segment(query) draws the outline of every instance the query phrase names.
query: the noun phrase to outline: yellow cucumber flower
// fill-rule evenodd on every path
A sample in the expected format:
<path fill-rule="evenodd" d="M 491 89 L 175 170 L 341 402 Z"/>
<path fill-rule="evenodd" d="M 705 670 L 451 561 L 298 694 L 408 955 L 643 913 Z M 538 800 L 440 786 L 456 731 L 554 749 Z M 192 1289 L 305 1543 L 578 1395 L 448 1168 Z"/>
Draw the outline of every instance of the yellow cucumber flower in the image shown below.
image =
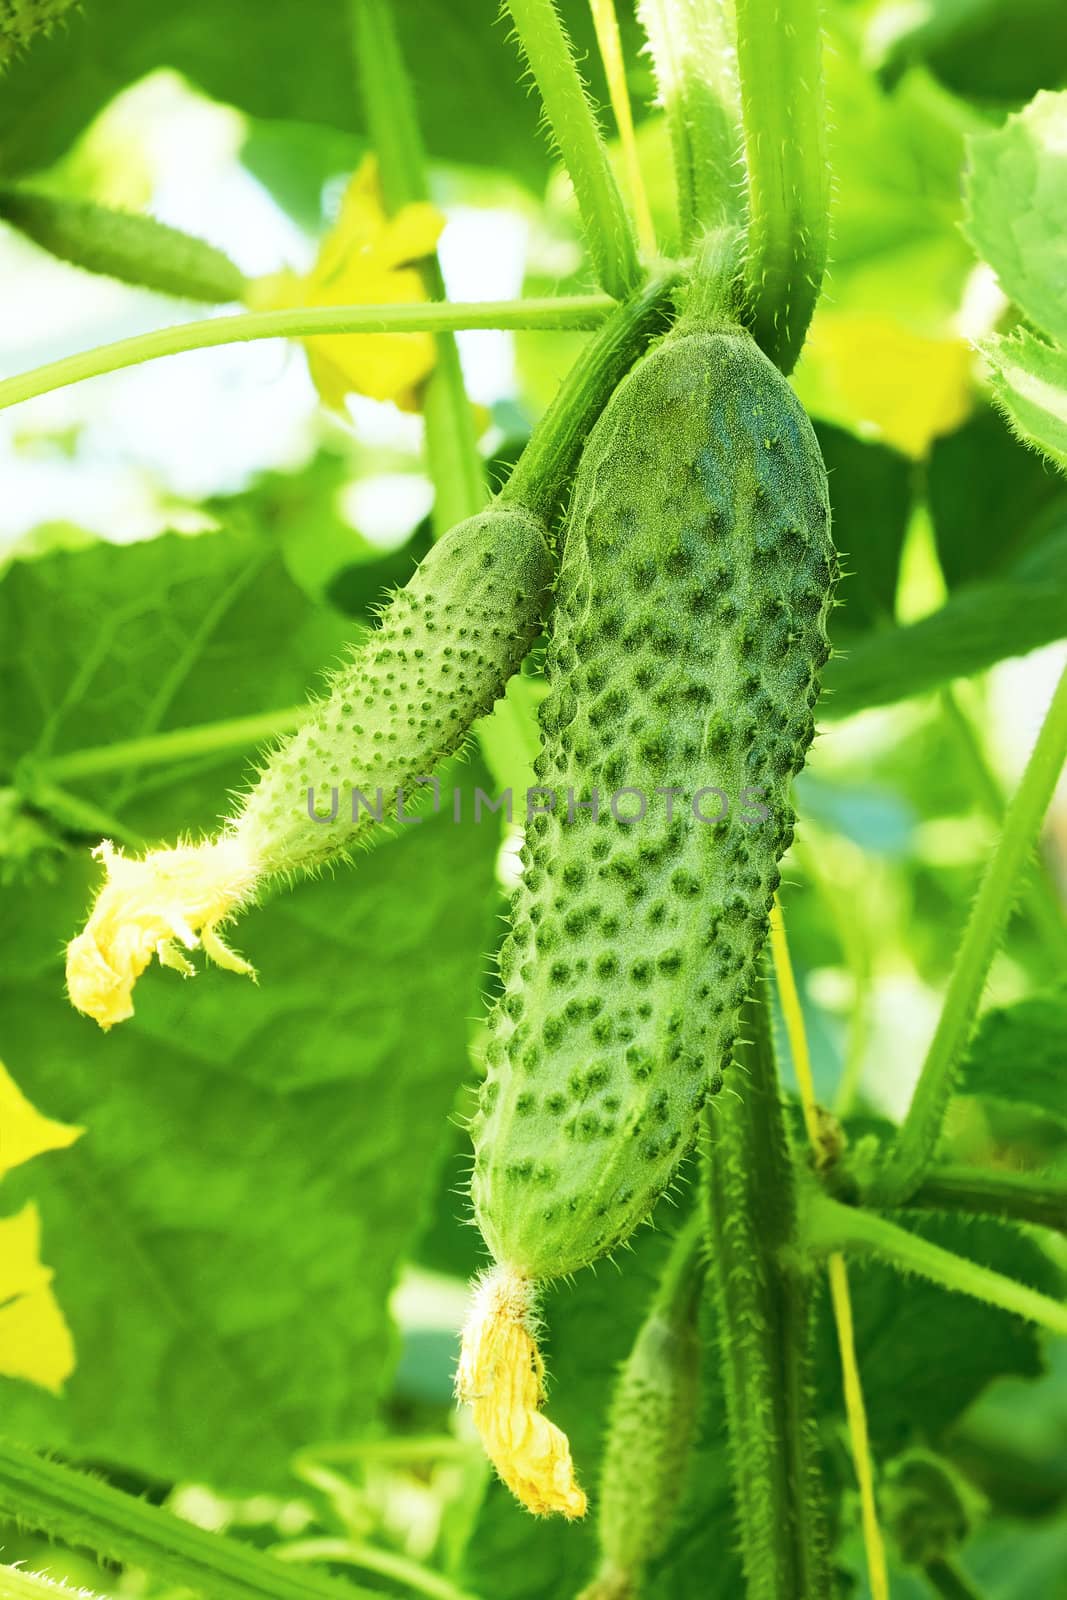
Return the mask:
<path fill-rule="evenodd" d="M 40 1219 L 36 1205 L 29 1203 L 13 1216 L 0 1217 L 0 1375 L 32 1382 L 57 1394 L 75 1366 L 73 1340 L 50 1284 L 54 1273 L 39 1259 Z M 43 1152 L 67 1147 L 82 1135 L 83 1129 L 47 1119 L 26 1099 L 0 1061 L 0 1176 Z"/>
<path fill-rule="evenodd" d="M 135 983 L 153 957 L 188 976 L 195 970 L 183 952 L 202 947 L 209 958 L 227 970 L 255 977 L 251 965 L 225 945 L 217 926 L 250 899 L 258 873 L 250 854 L 235 838 L 225 834 L 203 844 L 149 852 L 144 858 L 127 857 L 106 840 L 92 853 L 104 862 L 107 879 L 98 894 L 85 928 L 68 946 L 66 968 L 68 994 L 75 1008 L 94 1018 L 104 1029 L 133 1015 L 132 992 Z"/>
<path fill-rule="evenodd" d="M 479 1280 L 464 1333 L 456 1381 L 457 1399 L 471 1406 L 473 1419 L 486 1452 L 504 1482 L 526 1508 L 538 1516 L 556 1512 L 571 1520 L 584 1516 L 587 1498 L 575 1479 L 569 1442 L 565 1434 L 541 1413 L 544 1396 L 544 1365 L 532 1329 L 533 1284 L 506 1268 L 496 1268 Z"/>
<path fill-rule="evenodd" d="M 428 299 L 419 265 L 433 254 L 445 220 L 433 205 L 423 202 L 405 205 L 391 217 L 386 214 L 376 158 L 368 154 L 346 187 L 337 221 L 324 238 L 314 267 L 303 277 L 289 270 L 253 280 L 245 299 L 253 310 L 308 306 L 416 304 Z M 350 392 L 392 402 L 407 411 L 419 410 L 419 388 L 434 367 L 435 341 L 429 332 L 315 335 L 304 339 L 311 376 L 325 404 L 339 410 Z"/>

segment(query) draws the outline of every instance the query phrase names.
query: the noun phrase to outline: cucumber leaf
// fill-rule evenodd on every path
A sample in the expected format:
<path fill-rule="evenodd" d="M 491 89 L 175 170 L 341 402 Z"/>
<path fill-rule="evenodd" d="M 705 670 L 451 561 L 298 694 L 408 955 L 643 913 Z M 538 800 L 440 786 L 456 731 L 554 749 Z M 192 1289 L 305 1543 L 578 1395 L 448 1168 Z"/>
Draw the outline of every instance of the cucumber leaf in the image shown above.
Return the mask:
<path fill-rule="evenodd" d="M 969 138 L 970 165 L 965 178 L 966 212 L 963 229 L 978 254 L 993 267 L 1005 293 L 1039 329 L 1062 344 L 1067 344 L 1067 192 L 1067 91 L 1040 91 L 1024 110 L 1009 117 L 1001 129 Z"/>

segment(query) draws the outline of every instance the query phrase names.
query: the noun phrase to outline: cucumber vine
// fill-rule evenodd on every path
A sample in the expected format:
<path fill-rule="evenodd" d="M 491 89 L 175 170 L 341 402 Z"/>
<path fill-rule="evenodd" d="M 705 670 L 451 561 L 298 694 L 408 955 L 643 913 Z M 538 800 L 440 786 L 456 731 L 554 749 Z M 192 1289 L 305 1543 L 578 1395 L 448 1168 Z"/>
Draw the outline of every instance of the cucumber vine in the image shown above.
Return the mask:
<path fill-rule="evenodd" d="M 550 638 L 536 775 L 586 815 L 531 814 L 473 1124 L 472 1206 L 496 1264 L 477 1285 L 457 1381 L 500 1475 L 530 1509 L 580 1518 L 587 1504 L 566 1434 L 543 1414 L 546 1386 L 536 1309 L 541 1281 L 574 1274 L 623 1245 L 698 1147 L 700 1206 L 681 1227 L 615 1390 L 599 1510 L 600 1556 L 588 1600 L 637 1595 L 684 1497 L 707 1327 L 714 1322 L 746 1600 L 831 1600 L 834 1590 L 823 1448 L 812 1383 L 816 1284 L 828 1268 L 873 1595 L 887 1594 L 886 1567 L 845 1264 L 874 1260 L 1067 1336 L 1067 1310 L 1051 1296 L 923 1238 L 900 1220 L 907 1212 L 950 1210 L 1067 1230 L 1067 1186 L 1056 1178 L 939 1160 L 948 1109 L 995 955 L 1067 753 L 1067 670 L 1059 683 L 978 892 L 924 1065 L 900 1128 L 840 1151 L 817 1110 L 776 890 L 795 822 L 792 787 L 811 742 L 837 567 L 820 445 L 787 379 L 801 353 L 827 270 L 831 199 L 819 0 L 641 0 L 639 8 L 671 144 L 678 199 L 678 258 L 663 260 L 643 188 L 617 20 L 607 0 L 593 5 L 632 199 L 628 207 L 555 0 L 507 0 L 507 11 L 573 191 L 596 293 L 450 305 L 436 256 L 419 262 L 425 299 L 415 304 L 296 307 L 206 318 L 107 344 L 0 381 L 0 409 L 151 359 L 243 340 L 420 331 L 435 335 L 436 362 L 421 391 L 436 544 L 315 702 L 22 763 L 15 780 L 24 800 L 95 828 L 103 819 L 60 787 L 83 778 L 268 743 L 254 784 L 216 838 L 134 857 L 101 844 L 108 880 L 70 954 L 70 998 L 106 1027 L 132 1014 L 132 985 L 153 958 L 184 971 L 197 944 L 223 967 L 250 972 L 218 930 L 260 892 L 348 855 L 366 829 L 319 830 L 295 801 L 318 776 L 405 791 L 458 751 L 546 628 Z M 108 1560 L 142 1565 L 158 1580 L 224 1600 L 339 1600 L 373 1591 L 306 1571 L 209 1532 L 12 1443 L 0 1442 L 0 1511 Z M 0 189 L 0 215 L 58 257 L 160 291 L 222 304 L 245 296 L 248 281 L 219 250 L 160 225 L 17 186 Z M 491 498 L 454 334 L 465 328 L 587 332 L 590 336 L 500 490 Z M 352 64 L 390 218 L 431 199 L 430 172 L 391 0 L 351 0 Z M 658 796 L 677 773 L 692 787 L 710 770 L 718 793 L 760 804 L 763 831 L 700 815 L 633 835 L 597 816 L 598 801 L 635 771 Z M 459 1595 L 398 1555 L 376 1569 L 413 1592 Z M 791 1056 L 808 1147 L 797 1138 L 778 1065 Z M 323 1540 L 303 1553 L 359 1564 L 357 1544 Z M 775 1045 L 775 994 L 786 1021 L 788 1052 Z M 769 929 L 776 990 L 761 965 Z M 1035 920 L 1058 915 L 1045 891 Z"/>

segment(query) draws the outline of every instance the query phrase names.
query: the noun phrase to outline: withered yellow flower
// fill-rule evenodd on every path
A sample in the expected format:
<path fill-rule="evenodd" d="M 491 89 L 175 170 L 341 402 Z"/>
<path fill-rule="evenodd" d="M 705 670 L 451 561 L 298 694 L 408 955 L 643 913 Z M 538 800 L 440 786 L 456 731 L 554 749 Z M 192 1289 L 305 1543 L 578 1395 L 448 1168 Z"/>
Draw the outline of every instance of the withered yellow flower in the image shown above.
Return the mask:
<path fill-rule="evenodd" d="M 568 1438 L 540 1411 L 544 1401 L 544 1367 L 533 1329 L 533 1287 L 530 1281 L 506 1268 L 496 1268 L 479 1279 L 464 1334 L 456 1381 L 457 1398 L 471 1407 L 473 1419 L 487 1454 L 502 1479 L 526 1508 L 537 1515 L 560 1513 L 570 1520 L 584 1516 L 587 1507 L 586 1496 L 576 1481 Z"/>
<path fill-rule="evenodd" d="M 253 280 L 245 300 L 254 310 L 309 306 L 414 304 L 427 300 L 420 264 L 433 254 L 445 220 L 429 202 L 410 203 L 391 216 L 386 215 L 376 157 L 368 154 L 348 184 L 336 223 L 325 237 L 313 267 L 304 277 L 289 270 Z M 389 401 L 410 412 L 419 410 L 419 388 L 434 367 L 435 343 L 431 333 L 318 334 L 304 339 L 311 376 L 325 404 L 339 409 L 350 392 Z"/>
<path fill-rule="evenodd" d="M 189 976 L 194 969 L 184 952 L 201 947 L 212 961 L 228 970 L 254 977 L 253 968 L 223 942 L 217 927 L 251 898 L 257 875 L 255 864 L 242 844 L 225 833 L 214 841 L 150 852 L 142 858 L 127 857 L 106 840 L 93 852 L 105 865 L 106 879 L 98 894 L 85 929 L 68 945 L 66 969 L 68 994 L 75 1007 L 93 1018 L 105 1029 L 133 1014 L 132 989 L 152 958 Z"/>

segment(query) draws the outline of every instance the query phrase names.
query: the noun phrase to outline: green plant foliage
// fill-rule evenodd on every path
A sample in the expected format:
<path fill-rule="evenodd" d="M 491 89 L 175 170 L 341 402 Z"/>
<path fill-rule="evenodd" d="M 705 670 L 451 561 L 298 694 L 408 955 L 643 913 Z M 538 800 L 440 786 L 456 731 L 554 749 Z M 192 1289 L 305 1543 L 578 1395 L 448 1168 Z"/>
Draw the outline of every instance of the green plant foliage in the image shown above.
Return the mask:
<path fill-rule="evenodd" d="M 915 1278 L 903 1279 L 881 1264 L 861 1264 L 849 1269 L 858 1355 L 873 1446 L 882 1460 L 914 1442 L 936 1443 L 992 1381 L 1008 1373 L 1035 1379 L 1044 1369 L 1041 1337 L 1023 1320 Z M 909 1213 L 905 1225 L 933 1242 L 1058 1297 L 1063 1289 L 1062 1275 L 1035 1241 L 1017 1228 L 990 1220 L 928 1215 L 918 1221 Z M 823 1406 L 840 1409 L 840 1376 L 825 1304 L 821 1313 L 824 1331 L 818 1342 L 816 1382 Z"/>
<path fill-rule="evenodd" d="M 270 1600 L 372 1594 L 415 1600 L 1055 1600 L 1067 1569 L 1067 839 L 1061 771 L 1067 747 L 1067 11 L 1060 0 L 616 0 L 622 73 L 600 59 L 606 0 L 310 0 L 305 4 L 0 1 L 0 1206 L 0 1598 L 44 1595 L 38 1567 L 101 1600 Z M 350 861 L 305 799 L 416 772 L 447 750 L 409 825 L 366 826 Z M 209 843 L 265 769 L 256 836 L 285 841 L 265 879 Z M 724 827 L 675 826 L 695 790 L 721 784 L 733 802 Z M 77 1015 L 63 986 L 70 943 L 75 995 L 138 997 Z M 765 828 L 734 826 L 748 787 L 767 795 Z M 529 787 L 555 787 L 554 815 L 528 816 Z M 767 996 L 750 992 L 768 925 Z M 257 978 L 210 965 L 232 947 Z M 601 820 L 567 808 L 599 787 Z M 206 295 L 201 312 L 144 288 Z M 332 709 L 307 710 L 343 670 Z M 533 553 L 538 603 L 519 580 Z"/>
<path fill-rule="evenodd" d="M 987 1013 L 970 1048 L 960 1078 L 959 1091 L 1030 1108 L 1067 1125 L 1067 1094 L 1064 1087 L 1063 1064 L 1067 1050 L 1067 989 L 1061 986 Z"/>
<path fill-rule="evenodd" d="M 2 1052 L 32 1100 L 96 1131 L 76 1169 L 32 1171 L 26 1189 L 37 1201 L 81 1361 L 64 1400 L 5 1383 L 5 1424 L 22 1436 L 166 1479 L 188 1474 L 231 1489 L 282 1485 L 292 1451 L 311 1437 L 359 1431 L 374 1419 L 393 1344 L 386 1304 L 391 1282 L 429 1196 L 450 1105 L 465 1065 L 466 1027 L 489 923 L 493 833 L 454 827 L 444 818 L 365 858 L 355 894 L 344 879 L 329 876 L 250 916 L 262 986 L 205 980 L 196 993 L 166 979 L 148 991 L 128 1036 L 99 1034 L 64 1002 L 56 929 L 78 925 L 91 873 L 81 848 L 48 885 L 10 890 L 4 914 Z M 198 723 L 273 699 L 289 703 L 302 692 L 301 649 L 320 660 L 340 643 L 341 625 L 298 595 L 273 555 L 250 540 L 209 534 L 193 541 L 172 536 L 124 550 L 101 545 L 14 566 L 0 590 L 19 626 L 5 629 L 4 680 L 23 716 L 6 728 L 6 757 L 112 737 L 145 733 L 154 709 L 166 724 Z M 143 778 L 140 792 L 96 791 L 148 833 L 210 822 L 210 795 L 223 793 L 228 776 L 218 765 Z M 45 656 L 35 627 L 65 603 L 71 612 Z M 418 1007 L 427 1025 L 417 1042 L 403 1018 Z M 293 641 L 288 657 L 273 648 L 279 635 Z M 412 958 L 421 949 L 436 951 L 428 967 Z"/>
<path fill-rule="evenodd" d="M 987 578 L 1008 567 L 1029 542 L 1041 536 L 1053 503 L 1067 504 L 1067 492 L 1061 479 L 1037 455 L 1014 436 L 1001 415 L 992 406 L 980 406 L 962 427 L 934 444 L 927 466 L 925 480 L 926 497 L 935 533 L 939 563 L 950 589 L 969 580 Z"/>
<path fill-rule="evenodd" d="M 967 172 L 965 232 L 978 254 L 992 266 L 1005 293 L 1037 327 L 1054 340 L 1067 343 L 1067 307 L 1064 303 L 1063 284 L 1067 275 L 1067 153 L 1067 91 L 1058 94 L 1042 93 L 997 131 L 972 137 L 969 143 L 970 164 Z"/>
<path fill-rule="evenodd" d="M 868 706 L 884 705 L 937 687 L 947 681 L 979 672 L 1008 657 L 1019 655 L 1063 637 L 1067 615 L 1067 527 L 1059 516 L 1046 533 L 994 579 L 961 587 L 934 613 L 913 624 L 871 633 L 849 647 L 848 656 L 831 659 L 825 674 L 827 697 L 823 714 L 836 719 Z"/>
<path fill-rule="evenodd" d="M 991 364 L 994 396 L 1021 437 L 1063 469 L 1067 471 L 1067 352 L 1055 345 L 1046 344 L 1021 328 L 1014 337 L 988 340 L 982 347 Z"/>

